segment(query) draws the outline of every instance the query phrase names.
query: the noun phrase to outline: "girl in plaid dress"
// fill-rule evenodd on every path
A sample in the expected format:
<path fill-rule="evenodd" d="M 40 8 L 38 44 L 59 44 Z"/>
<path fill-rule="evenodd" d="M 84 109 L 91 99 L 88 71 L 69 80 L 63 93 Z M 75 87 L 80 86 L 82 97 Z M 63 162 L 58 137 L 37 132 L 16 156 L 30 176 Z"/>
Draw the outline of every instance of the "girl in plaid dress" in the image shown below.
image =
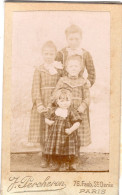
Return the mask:
<path fill-rule="evenodd" d="M 71 105 L 71 93 L 69 90 L 65 89 L 61 89 L 56 92 L 55 97 L 55 106 L 53 107 L 47 112 L 45 121 L 48 126 L 48 132 L 45 144 L 45 152 L 53 162 L 53 164 L 50 163 L 50 171 L 54 171 L 58 170 L 60 166 L 66 162 L 69 162 L 69 169 L 72 170 L 73 168 L 72 164 L 76 156 L 78 156 L 79 150 L 79 138 L 77 130 L 80 125 L 81 120 L 81 116 L 80 115 Z M 58 163 L 58 162 L 60 158 L 60 163 Z"/>
<path fill-rule="evenodd" d="M 88 75 L 89 86 L 92 86 L 94 84 L 96 75 L 95 74 L 95 70 L 91 54 L 87 51 L 81 47 L 82 33 L 81 28 L 79 26 L 75 25 L 70 25 L 65 31 L 66 38 L 68 45 L 68 46 L 64 48 L 60 51 L 57 53 L 56 60 L 61 62 L 61 63 L 65 65 L 65 63 L 68 57 L 72 55 L 80 55 L 82 56 L 83 64 L 87 71 Z M 66 67 L 63 68 L 65 68 L 64 72 L 65 74 L 66 68 Z"/>
<path fill-rule="evenodd" d="M 51 95 L 57 83 L 57 82 L 62 75 L 62 71 L 63 67 L 62 64 L 56 61 L 54 61 L 56 54 L 56 47 L 52 41 L 49 41 L 45 43 L 42 48 L 42 53 L 43 59 L 44 61 L 42 65 L 41 65 L 35 70 L 33 78 L 32 91 L 32 98 L 33 106 L 31 112 L 30 124 L 29 135 L 28 141 L 31 143 L 41 143 L 42 151 L 42 158 L 41 165 L 42 167 L 46 167 L 47 166 L 47 162 L 46 157 L 43 153 L 44 143 L 45 121 L 44 123 L 44 112 L 46 112 L 49 98 Z"/>
<path fill-rule="evenodd" d="M 60 89 L 61 88 L 65 88 L 69 89 L 72 93 L 72 104 L 73 108 L 77 110 L 80 113 L 82 121 L 78 130 L 78 131 L 80 138 L 80 146 L 88 146 L 91 142 L 90 123 L 89 119 L 88 110 L 87 108 L 89 107 L 90 99 L 89 85 L 88 81 L 84 79 L 82 75 L 84 71 L 84 65 L 82 59 L 82 57 L 78 55 L 74 55 L 67 58 L 66 65 L 67 76 L 62 77 L 58 82 L 52 96 L 52 103 L 55 98 L 56 91 Z"/>

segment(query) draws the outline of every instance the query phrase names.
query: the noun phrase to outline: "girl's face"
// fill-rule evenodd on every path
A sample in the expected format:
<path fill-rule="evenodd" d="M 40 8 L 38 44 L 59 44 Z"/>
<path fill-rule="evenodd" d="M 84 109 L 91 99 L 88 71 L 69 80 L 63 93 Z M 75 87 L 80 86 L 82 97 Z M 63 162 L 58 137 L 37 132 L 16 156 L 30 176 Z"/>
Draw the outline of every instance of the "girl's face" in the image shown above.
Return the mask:
<path fill-rule="evenodd" d="M 45 47 L 42 52 L 42 55 L 45 63 L 50 64 L 54 62 L 56 56 L 56 52 L 54 48 L 52 48 L 46 47 L 48 48 Z"/>
<path fill-rule="evenodd" d="M 58 106 L 61 108 L 65 109 L 69 108 L 69 107 L 71 104 L 71 98 L 69 97 L 66 98 L 65 96 L 64 98 L 62 97 L 58 99 L 57 102 Z"/>
<path fill-rule="evenodd" d="M 80 33 L 72 33 L 68 35 L 67 38 L 68 46 L 72 49 L 77 49 L 80 45 L 81 41 L 81 37 Z"/>
<path fill-rule="evenodd" d="M 70 76 L 78 76 L 82 68 L 81 69 L 81 64 L 79 60 L 74 60 L 76 59 L 72 60 L 69 60 L 67 63 L 66 70 Z"/>

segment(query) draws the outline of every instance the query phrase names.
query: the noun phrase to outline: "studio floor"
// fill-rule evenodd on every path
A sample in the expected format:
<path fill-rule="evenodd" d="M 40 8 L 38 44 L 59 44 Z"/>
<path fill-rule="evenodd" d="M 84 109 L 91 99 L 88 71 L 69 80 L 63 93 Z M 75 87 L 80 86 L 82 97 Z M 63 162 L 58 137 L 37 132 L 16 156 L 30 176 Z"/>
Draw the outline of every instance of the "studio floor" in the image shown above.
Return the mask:
<path fill-rule="evenodd" d="M 10 166 L 11 172 L 37 172 L 50 171 L 47 169 L 41 168 L 40 164 L 41 160 L 41 154 L 39 153 L 12 153 L 11 155 L 11 159 Z M 81 153 L 80 160 L 80 162 L 78 166 L 76 171 L 87 172 L 108 172 L 109 170 L 109 154 L 97 153 Z"/>

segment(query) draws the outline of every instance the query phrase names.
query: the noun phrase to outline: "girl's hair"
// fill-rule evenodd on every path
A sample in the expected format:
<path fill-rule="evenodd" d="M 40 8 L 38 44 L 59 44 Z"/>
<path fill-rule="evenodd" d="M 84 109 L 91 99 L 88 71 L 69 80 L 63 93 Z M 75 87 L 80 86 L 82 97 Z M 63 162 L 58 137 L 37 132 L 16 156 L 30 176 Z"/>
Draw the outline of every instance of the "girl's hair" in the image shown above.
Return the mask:
<path fill-rule="evenodd" d="M 47 48 L 51 48 L 55 49 L 55 52 L 57 52 L 57 49 L 55 45 L 52 41 L 47 41 L 47 43 L 46 41 L 42 47 L 42 53 L 44 49 Z"/>
<path fill-rule="evenodd" d="M 70 34 L 75 33 L 79 33 L 81 37 L 82 35 L 82 31 L 80 27 L 76 25 L 73 24 L 71 25 L 67 28 L 66 27 L 65 33 L 66 37 Z"/>
<path fill-rule="evenodd" d="M 57 90 L 55 94 L 55 100 L 54 101 L 56 104 L 57 100 L 61 99 L 68 100 L 70 99 L 71 101 L 72 95 L 72 94 L 70 90 L 71 89 L 62 88 L 58 90 Z"/>

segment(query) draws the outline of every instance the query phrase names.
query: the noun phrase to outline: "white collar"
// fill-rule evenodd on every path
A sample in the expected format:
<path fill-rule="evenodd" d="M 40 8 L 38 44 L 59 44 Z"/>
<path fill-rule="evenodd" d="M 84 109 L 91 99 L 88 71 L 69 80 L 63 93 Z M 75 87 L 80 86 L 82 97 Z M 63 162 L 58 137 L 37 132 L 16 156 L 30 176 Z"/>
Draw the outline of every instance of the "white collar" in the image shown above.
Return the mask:
<path fill-rule="evenodd" d="M 57 73 L 57 69 L 63 69 L 63 66 L 61 62 L 55 61 L 53 63 L 49 64 L 44 63 L 44 68 L 52 75 L 58 74 Z"/>
<path fill-rule="evenodd" d="M 55 111 L 56 116 L 59 116 L 65 118 L 68 116 L 68 109 L 65 109 L 58 107 Z"/>
<path fill-rule="evenodd" d="M 66 49 L 68 53 L 68 56 L 74 55 L 78 55 L 82 56 L 83 54 L 83 49 L 81 47 L 75 48 L 77 49 L 72 49 L 69 47 L 66 48 Z"/>

